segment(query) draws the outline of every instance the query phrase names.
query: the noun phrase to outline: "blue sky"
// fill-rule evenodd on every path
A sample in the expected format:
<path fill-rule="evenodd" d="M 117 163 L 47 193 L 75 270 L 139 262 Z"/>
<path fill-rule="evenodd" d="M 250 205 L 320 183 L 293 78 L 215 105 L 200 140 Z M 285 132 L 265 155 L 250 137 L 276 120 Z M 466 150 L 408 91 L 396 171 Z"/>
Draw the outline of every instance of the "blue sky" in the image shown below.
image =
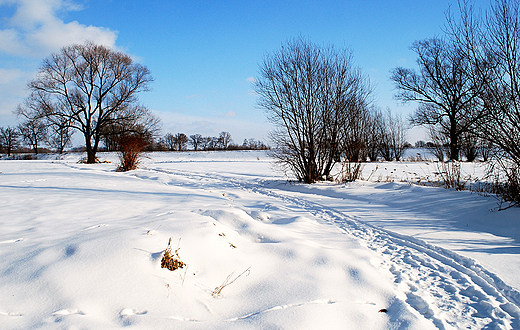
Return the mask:
<path fill-rule="evenodd" d="M 241 143 L 245 137 L 266 140 L 270 127 L 262 110 L 256 107 L 257 98 L 251 90 L 251 80 L 256 76 L 264 55 L 278 49 L 287 39 L 301 35 L 316 43 L 347 47 L 353 51 L 354 61 L 369 77 L 375 89 L 374 102 L 383 109 L 388 107 L 406 117 L 416 105 L 401 106 L 393 98 L 393 87 L 389 80 L 389 71 L 398 66 L 415 67 L 415 55 L 409 48 L 413 41 L 441 35 L 446 11 L 450 6 L 456 11 L 458 2 L 449 0 L 429 1 L 395 0 L 391 1 L 285 1 L 235 1 L 157 0 L 153 1 L 77 0 L 0 0 L 0 126 L 13 125 L 18 121 L 12 112 L 27 94 L 26 83 L 35 73 L 44 58 L 66 45 L 92 40 L 127 52 L 136 60 L 150 69 L 155 79 L 151 91 L 140 95 L 141 101 L 163 120 L 163 132 L 216 135 L 221 131 L 229 131 L 235 142 Z M 411 141 L 424 138 L 421 132 L 414 130 L 408 134 Z M 477 5 L 487 5 L 488 1 L 482 0 Z"/>

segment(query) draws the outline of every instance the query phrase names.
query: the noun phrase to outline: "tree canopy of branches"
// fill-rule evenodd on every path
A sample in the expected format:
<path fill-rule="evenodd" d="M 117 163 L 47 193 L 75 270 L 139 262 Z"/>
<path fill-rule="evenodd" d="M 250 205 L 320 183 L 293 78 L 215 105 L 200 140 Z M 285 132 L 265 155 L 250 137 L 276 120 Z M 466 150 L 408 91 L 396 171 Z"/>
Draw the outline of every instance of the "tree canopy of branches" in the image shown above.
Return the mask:
<path fill-rule="evenodd" d="M 392 70 L 391 78 L 397 90 L 396 99 L 405 102 L 415 101 L 420 104 L 411 118 L 411 123 L 415 125 L 422 125 L 427 126 L 443 136 L 447 137 L 449 141 L 449 157 L 453 160 L 459 160 L 461 135 L 472 130 L 476 121 L 482 118 L 482 113 L 477 105 L 477 96 L 481 86 L 480 81 L 472 79 L 470 72 L 471 63 L 464 49 L 455 43 L 437 38 L 414 42 L 411 48 L 418 56 L 417 63 L 419 67 L 419 72 L 401 67 Z"/>
<path fill-rule="evenodd" d="M 520 4 L 518 0 L 496 0 L 491 3 L 491 7 L 486 11 L 486 15 L 483 19 L 475 14 L 472 7 L 466 1 L 460 2 L 461 20 L 457 24 L 453 18 L 449 19 L 452 35 L 460 45 L 469 55 L 472 66 L 472 78 L 477 81 L 481 81 L 484 87 L 479 94 L 485 116 L 479 121 L 476 131 L 480 137 L 493 143 L 506 153 L 516 164 L 520 166 L 520 40 Z"/>
<path fill-rule="evenodd" d="M 88 163 L 94 163 L 96 159 L 96 153 L 103 135 L 110 134 L 122 134 L 126 131 L 132 131 L 140 124 L 148 125 L 155 121 L 149 117 L 150 112 L 138 104 L 138 93 L 148 90 L 148 86 L 154 80 L 146 67 L 136 63 L 127 54 L 90 42 L 81 45 L 77 44 L 62 48 L 59 53 L 53 54 L 44 60 L 37 77 L 28 84 L 31 94 L 17 112 L 29 118 L 45 118 L 52 124 L 68 122 L 70 126 L 82 133 L 84 137 Z"/>
<path fill-rule="evenodd" d="M 266 112 L 268 119 L 277 126 L 270 136 L 275 148 L 272 154 L 283 168 L 292 172 L 298 180 L 308 183 L 315 182 L 329 176 L 333 166 L 344 153 L 345 148 L 347 128 L 352 127 L 359 112 L 366 109 L 370 92 L 367 79 L 358 68 L 353 68 L 351 54 L 348 50 L 338 50 L 332 46 L 319 46 L 301 38 L 288 41 L 278 50 L 265 57 L 260 67 L 260 76 L 253 85 L 259 96 L 259 104 Z"/>

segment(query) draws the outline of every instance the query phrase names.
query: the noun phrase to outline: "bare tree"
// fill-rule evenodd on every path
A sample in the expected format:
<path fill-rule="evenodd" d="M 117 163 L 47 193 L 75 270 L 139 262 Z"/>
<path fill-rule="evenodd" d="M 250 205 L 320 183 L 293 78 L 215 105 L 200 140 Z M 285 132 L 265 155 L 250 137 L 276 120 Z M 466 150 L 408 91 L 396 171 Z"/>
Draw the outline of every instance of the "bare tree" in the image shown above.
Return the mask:
<path fill-rule="evenodd" d="M 473 80 L 482 81 L 484 88 L 479 95 L 482 101 L 486 116 L 479 122 L 478 129 L 479 135 L 495 144 L 520 165 L 520 73 L 518 69 L 520 65 L 520 3 L 516 0 L 494 0 L 483 24 L 473 16 L 471 7 L 464 3 L 461 7 L 462 15 L 462 24 L 454 29 L 455 34 L 460 42 L 470 55 L 473 65 Z"/>
<path fill-rule="evenodd" d="M 5 127 L 0 127 L 0 141 L 8 156 L 10 156 L 13 150 L 17 148 L 19 145 L 19 138 L 20 134 L 17 129 L 17 128 L 9 126 Z"/>
<path fill-rule="evenodd" d="M 396 161 L 400 161 L 403 155 L 407 141 L 406 140 L 406 125 L 402 118 L 399 114 L 393 114 L 389 108 L 387 111 L 386 117 L 388 133 L 393 155 Z"/>
<path fill-rule="evenodd" d="M 199 148 L 202 144 L 202 140 L 203 138 L 201 134 L 194 134 L 189 136 L 189 141 L 192 146 L 194 151 L 198 151 Z"/>
<path fill-rule="evenodd" d="M 480 82 L 471 78 L 471 63 L 468 58 L 467 52 L 455 43 L 437 38 L 414 42 L 411 48 L 418 56 L 417 63 L 420 71 L 398 67 L 392 71 L 391 78 L 397 89 L 396 98 L 404 102 L 416 101 L 420 104 L 411 118 L 411 124 L 428 126 L 432 129 L 443 128 L 438 133 L 446 134 L 449 140 L 449 158 L 457 161 L 459 157 L 461 135 L 468 131 L 472 130 L 477 120 L 483 117 L 478 104 L 478 91 L 482 89 Z"/>
<path fill-rule="evenodd" d="M 52 55 L 45 59 L 36 78 L 28 84 L 31 94 L 26 101 L 22 111 L 28 118 L 45 117 L 49 122 L 54 123 L 69 119 L 71 127 L 81 132 L 84 136 L 88 163 L 94 163 L 100 142 L 103 135 L 107 131 L 107 127 L 114 123 L 136 123 L 141 120 L 139 116 L 143 114 L 142 107 L 136 105 L 138 101 L 137 93 L 148 90 L 148 86 L 153 80 L 148 69 L 144 66 L 136 63 L 128 55 L 91 42 L 80 45 L 74 45 L 62 48 L 60 52 Z M 133 126 L 122 124 L 123 128 Z"/>
<path fill-rule="evenodd" d="M 368 122 L 366 126 L 367 141 L 366 148 L 366 152 L 369 159 L 371 162 L 377 161 L 379 154 L 379 148 L 383 142 L 383 120 L 381 111 L 378 109 L 372 109 L 369 114 Z"/>
<path fill-rule="evenodd" d="M 224 150 L 228 149 L 229 146 L 232 142 L 231 134 L 228 132 L 224 131 L 220 133 L 218 138 L 219 144 L 219 148 Z"/>
<path fill-rule="evenodd" d="M 168 133 L 163 137 L 163 141 L 166 145 L 170 151 L 174 151 L 175 149 L 176 140 L 173 134 L 169 133 Z"/>
<path fill-rule="evenodd" d="M 31 147 L 36 155 L 38 154 L 38 146 L 45 142 L 47 138 L 47 128 L 45 124 L 41 120 L 35 119 L 29 119 L 24 121 L 18 125 L 18 129 L 25 144 Z"/>
<path fill-rule="evenodd" d="M 174 140 L 175 150 L 180 151 L 186 150 L 188 141 L 189 141 L 187 136 L 183 133 L 178 133 L 174 136 Z"/>
<path fill-rule="evenodd" d="M 333 166 L 339 161 L 344 149 L 343 142 L 347 141 L 345 131 L 350 119 L 354 118 L 351 113 L 367 106 L 367 98 L 369 94 L 368 79 L 353 67 L 350 51 L 344 50 L 337 50 L 332 46 L 320 46 L 300 38 L 289 41 L 278 50 L 265 58 L 260 68 L 260 75 L 253 87 L 260 97 L 259 104 L 266 112 L 269 120 L 277 126 L 270 136 L 275 148 L 272 155 L 283 169 L 292 172 L 297 179 L 306 183 L 311 183 L 328 177 Z"/>
<path fill-rule="evenodd" d="M 448 16 L 448 24 L 452 36 L 468 54 L 472 65 L 472 80 L 482 82 L 483 88 L 478 94 L 483 106 L 485 116 L 479 121 L 475 131 L 480 137 L 500 149 L 495 155 L 507 178 L 507 187 L 501 195 L 507 200 L 520 205 L 520 129 L 520 54 L 520 0 L 493 0 L 484 19 L 474 13 L 473 7 L 466 1 L 461 1 L 459 5 L 461 17 L 459 22 Z M 484 159 L 489 155 L 483 155 Z"/>

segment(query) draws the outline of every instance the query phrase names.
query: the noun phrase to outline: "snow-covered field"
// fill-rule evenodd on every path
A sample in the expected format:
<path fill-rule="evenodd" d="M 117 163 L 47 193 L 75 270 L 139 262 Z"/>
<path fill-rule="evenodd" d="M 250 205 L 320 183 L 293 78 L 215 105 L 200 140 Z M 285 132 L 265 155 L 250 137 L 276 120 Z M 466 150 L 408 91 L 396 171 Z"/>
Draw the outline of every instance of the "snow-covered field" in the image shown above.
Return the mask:
<path fill-rule="evenodd" d="M 435 164 L 403 162 L 369 164 L 364 169 L 364 177 L 371 180 L 347 184 L 325 183 L 306 185 L 289 182 L 276 171 L 264 152 L 188 152 L 184 153 L 152 153 L 139 170 L 123 173 L 115 172 L 117 154 L 100 154 L 100 159 L 113 162 L 92 165 L 78 164 L 79 155 L 71 154 L 58 161 L 52 158 L 34 161 L 0 161 L 0 329 L 115 329 L 129 326 L 138 329 L 520 329 L 520 207 L 498 211 L 495 197 L 409 184 L 403 181 L 434 176 Z M 180 258 L 188 266 L 172 271 L 161 267 L 161 258 L 170 238 Z M 483 173 L 479 164 L 465 164 L 463 170 L 475 178 Z"/>

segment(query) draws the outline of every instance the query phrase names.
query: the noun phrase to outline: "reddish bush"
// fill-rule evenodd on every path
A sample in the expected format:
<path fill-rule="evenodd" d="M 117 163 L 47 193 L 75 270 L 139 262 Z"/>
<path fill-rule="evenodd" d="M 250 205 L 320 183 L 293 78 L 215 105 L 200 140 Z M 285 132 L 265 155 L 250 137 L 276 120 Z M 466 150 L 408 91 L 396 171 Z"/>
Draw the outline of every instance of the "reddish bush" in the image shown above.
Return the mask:
<path fill-rule="evenodd" d="M 120 164 L 116 170 L 123 172 L 133 170 L 137 168 L 139 164 L 142 157 L 144 148 L 148 145 L 142 137 L 133 135 L 127 135 L 129 136 L 124 136 L 118 139 L 119 144 L 120 160 Z"/>

